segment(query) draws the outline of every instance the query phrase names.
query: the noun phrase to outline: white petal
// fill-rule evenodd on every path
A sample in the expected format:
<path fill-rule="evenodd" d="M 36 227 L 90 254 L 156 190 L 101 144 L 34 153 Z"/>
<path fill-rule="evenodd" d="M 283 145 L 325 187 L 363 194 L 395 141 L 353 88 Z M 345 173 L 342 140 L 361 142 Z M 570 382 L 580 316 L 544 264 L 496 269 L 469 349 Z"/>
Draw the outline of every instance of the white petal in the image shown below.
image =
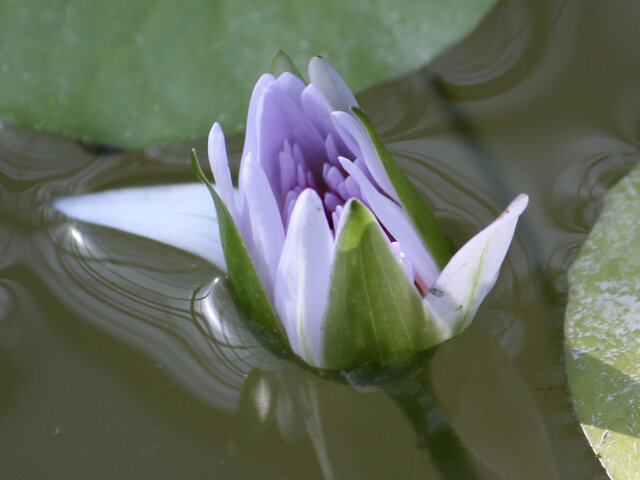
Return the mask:
<path fill-rule="evenodd" d="M 161 242 L 202 257 L 226 272 L 224 255 L 220 241 L 215 208 L 207 188 L 201 183 L 185 184 L 120 189 L 97 193 L 55 199 L 53 203 L 56 208 L 71 218 L 124 231 Z"/>
<path fill-rule="evenodd" d="M 521 194 L 516 197 L 502 214 L 488 226 L 468 241 L 450 260 L 425 298 L 426 305 L 443 334 L 445 339 L 455 336 L 469 325 L 482 301 L 494 285 L 498 277 L 499 271 L 513 237 L 518 219 L 528 204 L 528 195 Z"/>
<path fill-rule="evenodd" d="M 220 126 L 216 121 L 211 128 L 208 140 L 208 151 L 209 161 L 216 185 L 217 190 L 220 196 L 233 218 L 237 220 L 234 191 L 229 166 L 224 135 Z"/>
<path fill-rule="evenodd" d="M 345 142 L 355 155 L 363 159 L 371 175 L 380 188 L 392 198 L 399 203 L 399 199 L 387 175 L 377 152 L 366 130 L 357 118 L 349 114 L 342 112 L 333 112 L 332 116 L 336 127 Z"/>
<path fill-rule="evenodd" d="M 319 57 L 315 57 L 310 60 L 308 70 L 310 82 L 318 86 L 332 105 L 333 109 L 350 112 L 350 106 L 359 106 L 352 92 L 342 78 L 327 61 Z"/>
<path fill-rule="evenodd" d="M 322 331 L 324 316 L 327 307 L 331 268 L 334 254 L 334 243 L 321 200 L 317 193 L 311 189 L 306 189 L 300 195 L 293 210 L 277 275 L 274 298 L 276 310 L 281 318 L 293 351 L 308 363 L 318 367 L 322 366 Z"/>
<path fill-rule="evenodd" d="M 280 212 L 267 178 L 264 172 L 250 154 L 245 160 L 242 173 L 240 189 L 244 197 L 247 209 L 242 216 L 248 216 L 249 231 L 242 233 L 250 236 L 250 241 L 246 242 L 257 271 L 269 298 L 272 298 L 275 276 L 284 241 L 284 229 Z"/>
<path fill-rule="evenodd" d="M 425 246 L 407 214 L 402 207 L 377 191 L 358 167 L 343 157 L 339 157 L 343 167 L 357 183 L 371 210 L 380 222 L 398 242 L 411 262 L 415 271 L 427 285 L 432 285 L 438 276 L 439 272 L 435 261 Z"/>

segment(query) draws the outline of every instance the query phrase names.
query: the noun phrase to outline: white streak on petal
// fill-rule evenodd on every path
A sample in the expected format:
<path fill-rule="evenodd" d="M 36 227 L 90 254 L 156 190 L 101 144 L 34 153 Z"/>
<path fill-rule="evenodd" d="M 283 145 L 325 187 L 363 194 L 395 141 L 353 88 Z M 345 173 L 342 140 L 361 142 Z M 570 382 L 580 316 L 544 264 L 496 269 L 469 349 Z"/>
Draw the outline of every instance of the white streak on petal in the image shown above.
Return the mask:
<path fill-rule="evenodd" d="M 334 243 L 321 200 L 317 193 L 311 189 L 306 189 L 300 195 L 293 210 L 276 278 L 274 300 L 276 309 L 283 322 L 292 350 L 309 364 L 318 367 L 322 366 L 322 326 L 327 305 L 330 280 L 330 274 L 334 252 Z"/>
<path fill-rule="evenodd" d="M 359 168 L 347 159 L 340 157 L 341 164 L 358 184 L 364 197 L 370 208 L 379 221 L 400 244 L 412 264 L 414 269 L 421 279 L 428 285 L 432 285 L 438 277 L 439 271 L 433 258 L 424 244 L 408 216 L 402 207 L 377 191 Z"/>
<path fill-rule="evenodd" d="M 343 139 L 356 156 L 363 159 L 367 166 L 368 170 L 379 187 L 399 204 L 399 199 L 387 175 L 377 152 L 369 136 L 364 127 L 358 119 L 349 114 L 342 112 L 334 112 L 332 115 L 337 129 L 342 135 Z M 358 148 L 354 151 L 351 145 L 355 142 Z"/>
<path fill-rule="evenodd" d="M 426 305 L 443 334 L 445 339 L 457 335 L 469 325 L 482 301 L 495 284 L 503 261 L 512 240 L 518 219 L 528 205 L 528 195 L 521 194 L 516 197 L 502 214 L 488 226 L 468 241 L 450 260 L 425 298 Z"/>
<path fill-rule="evenodd" d="M 308 70 L 310 82 L 318 86 L 331 104 L 334 110 L 350 111 L 350 107 L 355 106 L 359 106 L 352 92 L 342 78 L 327 61 L 319 57 L 315 57 L 310 60 Z"/>
<path fill-rule="evenodd" d="M 250 156 L 245 159 L 243 175 L 241 179 L 242 183 L 240 188 L 245 197 L 250 232 L 247 232 L 251 239 L 247 244 L 257 271 L 269 298 L 272 298 L 275 276 L 284 240 L 284 229 L 280 212 L 267 178 L 261 167 Z"/>
<path fill-rule="evenodd" d="M 201 257 L 226 271 L 224 256 L 220 240 L 215 208 L 207 188 L 202 183 L 192 183 L 149 187 L 129 188 L 55 199 L 53 203 L 56 208 L 69 217 L 85 222 L 104 226 L 120 230 L 167 244 Z"/>
<path fill-rule="evenodd" d="M 211 169 L 216 183 L 216 187 L 219 194 L 233 218 L 237 219 L 235 199 L 231 175 L 229 167 L 224 135 L 220 126 L 216 121 L 211 128 L 208 140 L 208 155 Z"/>

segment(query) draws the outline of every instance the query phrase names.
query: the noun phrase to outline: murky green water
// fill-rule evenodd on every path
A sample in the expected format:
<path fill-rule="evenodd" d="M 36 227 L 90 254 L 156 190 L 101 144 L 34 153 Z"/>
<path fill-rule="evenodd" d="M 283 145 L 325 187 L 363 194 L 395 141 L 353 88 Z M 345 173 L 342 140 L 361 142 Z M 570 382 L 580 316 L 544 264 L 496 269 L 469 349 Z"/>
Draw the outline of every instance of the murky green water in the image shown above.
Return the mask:
<path fill-rule="evenodd" d="M 398 160 L 429 201 L 458 245 L 489 221 L 520 191 L 528 192 L 532 202 L 521 222 L 500 280 L 467 333 L 439 348 L 421 372 L 376 389 L 356 388 L 320 378 L 266 353 L 235 318 L 221 283 L 211 283 L 221 273 L 197 258 L 126 234 L 66 220 L 49 206 L 52 197 L 124 186 L 193 180 L 186 158 L 190 144 L 123 152 L 85 147 L 75 142 L 5 127 L 0 128 L 0 464 L 3 479 L 190 478 L 330 479 L 421 478 L 599 478 L 604 474 L 585 441 L 572 412 L 563 365 L 562 320 L 566 297 L 566 270 L 596 218 L 603 193 L 639 159 L 640 8 L 636 2 L 528 1 L 503 1 L 471 38 L 423 71 L 367 91 L 359 97 Z M 207 323 L 206 309 L 215 311 L 219 322 Z M 242 139 L 234 140 L 231 150 L 238 154 Z"/>

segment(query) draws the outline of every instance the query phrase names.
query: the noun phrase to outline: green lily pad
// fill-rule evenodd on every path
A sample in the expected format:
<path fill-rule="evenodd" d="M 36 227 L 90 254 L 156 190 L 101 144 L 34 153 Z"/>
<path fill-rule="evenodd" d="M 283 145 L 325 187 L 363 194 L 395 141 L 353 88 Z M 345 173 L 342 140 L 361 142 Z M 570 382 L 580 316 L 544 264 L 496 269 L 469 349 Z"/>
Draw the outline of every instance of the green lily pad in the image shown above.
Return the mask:
<path fill-rule="evenodd" d="M 252 86 L 279 49 L 285 49 L 297 65 L 302 66 L 315 54 L 324 55 L 356 90 L 417 68 L 472 29 L 496 0 L 412 0 L 408 2 L 316 0 L 304 2 L 247 0 L 242 2 L 194 0 L 178 3 L 166 0 L 87 2 L 76 0 L 5 0 L 0 5 L 0 120 L 104 144 L 135 147 L 204 137 L 214 119 L 221 122 L 228 134 L 242 130 Z"/>
<path fill-rule="evenodd" d="M 566 315 L 565 334 L 568 376 L 574 406 L 586 436 L 611 478 L 618 479 L 636 478 L 640 468 L 640 165 L 610 191 L 604 210 L 569 272 L 570 294 Z"/>

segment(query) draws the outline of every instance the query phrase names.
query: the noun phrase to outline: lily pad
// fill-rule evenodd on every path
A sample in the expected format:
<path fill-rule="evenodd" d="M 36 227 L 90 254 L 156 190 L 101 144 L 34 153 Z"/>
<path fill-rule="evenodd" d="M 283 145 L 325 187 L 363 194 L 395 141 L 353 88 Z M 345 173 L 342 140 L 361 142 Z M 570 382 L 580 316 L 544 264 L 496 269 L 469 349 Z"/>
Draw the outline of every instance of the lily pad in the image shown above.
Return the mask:
<path fill-rule="evenodd" d="M 640 165 L 612 189 L 608 196 L 604 210 L 569 272 L 570 294 L 566 315 L 565 334 L 568 376 L 574 406 L 586 436 L 611 478 L 618 479 L 636 478 L 640 468 Z"/>
<path fill-rule="evenodd" d="M 202 137 L 215 119 L 221 122 L 228 134 L 242 130 L 252 86 L 279 49 L 285 49 L 299 67 L 315 54 L 325 55 L 355 90 L 417 68 L 471 31 L 496 0 L 412 0 L 408 2 L 316 0 L 304 2 L 247 0 L 243 2 L 196 0 L 178 3 L 165 0 L 86 2 L 76 0 L 6 0 L 0 6 L 0 120 L 104 144 L 133 147 Z"/>

